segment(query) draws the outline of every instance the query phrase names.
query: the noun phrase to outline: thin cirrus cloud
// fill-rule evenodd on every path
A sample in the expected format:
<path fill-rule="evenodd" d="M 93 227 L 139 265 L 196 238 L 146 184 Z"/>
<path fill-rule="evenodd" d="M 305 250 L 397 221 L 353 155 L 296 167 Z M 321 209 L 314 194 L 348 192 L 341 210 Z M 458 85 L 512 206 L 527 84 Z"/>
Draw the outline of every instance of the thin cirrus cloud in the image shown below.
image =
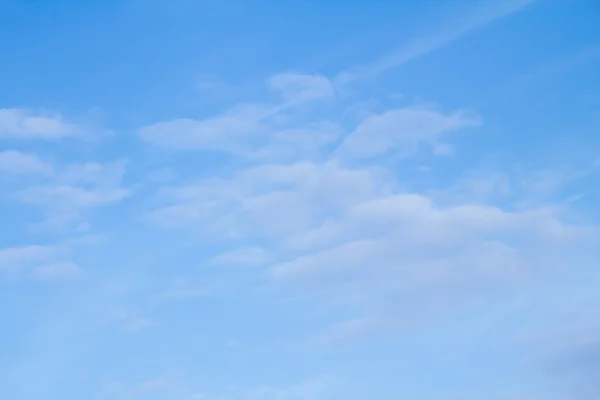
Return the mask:
<path fill-rule="evenodd" d="M 411 39 L 398 49 L 371 63 L 354 70 L 344 71 L 336 76 L 335 82 L 342 85 L 351 83 L 358 80 L 373 78 L 378 75 L 398 67 L 405 63 L 433 52 L 495 21 L 509 16 L 514 13 L 518 12 L 535 2 L 537 0 L 507 0 L 505 1 L 481 2 L 473 7 L 459 18 L 443 23 L 428 34 Z"/>

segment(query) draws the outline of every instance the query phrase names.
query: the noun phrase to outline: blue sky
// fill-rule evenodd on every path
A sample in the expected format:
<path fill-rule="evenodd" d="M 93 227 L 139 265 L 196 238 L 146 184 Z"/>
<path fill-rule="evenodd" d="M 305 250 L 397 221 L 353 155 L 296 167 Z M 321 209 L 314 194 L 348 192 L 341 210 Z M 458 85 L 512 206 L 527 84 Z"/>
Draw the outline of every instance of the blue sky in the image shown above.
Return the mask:
<path fill-rule="evenodd" d="M 600 6 L 594 0 L 420 1 L 56 1 L 2 1 L 0 7 L 0 393 L 2 399 L 218 400 L 590 400 L 600 398 L 600 231 Z"/>

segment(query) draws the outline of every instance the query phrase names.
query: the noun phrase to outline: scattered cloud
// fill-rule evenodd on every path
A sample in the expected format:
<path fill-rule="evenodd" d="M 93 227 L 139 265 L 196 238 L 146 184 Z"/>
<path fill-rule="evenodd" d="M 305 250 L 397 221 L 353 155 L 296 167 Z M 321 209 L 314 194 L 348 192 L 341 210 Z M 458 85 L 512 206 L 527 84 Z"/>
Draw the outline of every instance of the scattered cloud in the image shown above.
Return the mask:
<path fill-rule="evenodd" d="M 44 162 L 34 155 L 26 154 L 14 150 L 0 151 L 0 173 L 8 173 L 22 175 L 50 175 L 53 171 L 53 165 Z"/>
<path fill-rule="evenodd" d="M 338 208 L 372 197 L 389 190 L 384 173 L 376 168 L 372 170 L 361 170 L 347 169 L 332 163 L 320 164 L 302 162 L 291 164 L 267 164 L 238 171 L 229 179 L 212 179 L 193 185 L 166 188 L 162 190 L 161 197 L 166 204 L 149 213 L 148 218 L 164 227 L 183 227 L 203 229 L 225 237 L 243 237 L 251 234 L 257 237 L 288 237 L 313 227 Z"/>
<path fill-rule="evenodd" d="M 344 140 L 336 152 L 342 157 L 353 159 L 373 158 L 388 155 L 392 152 L 396 155 L 414 154 L 418 150 L 419 143 L 429 143 L 435 149 L 444 144 L 438 142 L 442 135 L 462 128 L 480 126 L 480 119 L 464 112 L 456 112 L 445 115 L 434 110 L 411 107 L 389 110 L 381 114 L 368 117 L 351 133 Z"/>
<path fill-rule="evenodd" d="M 84 215 L 92 209 L 117 203 L 132 195 L 131 189 L 122 186 L 121 182 L 124 172 L 124 166 L 122 162 L 104 165 L 92 162 L 81 164 L 70 164 L 54 167 L 54 173 L 46 177 L 44 181 L 24 187 L 16 191 L 11 197 L 22 204 L 41 208 L 46 213 L 46 220 L 33 225 L 34 230 L 48 230 L 58 232 L 69 231 L 73 230 L 82 232 L 91 229 Z"/>
<path fill-rule="evenodd" d="M 47 140 L 56 140 L 71 137 L 77 137 L 83 134 L 82 128 L 72 123 L 66 121 L 60 114 L 52 112 L 35 112 L 30 110 L 18 109 L 6 109 L 0 109 L 0 138 L 7 139 L 32 140 L 32 139 Z"/>
<path fill-rule="evenodd" d="M 269 85 L 275 91 L 280 92 L 286 104 L 291 104 L 304 103 L 325 98 L 331 98 L 335 97 L 335 90 L 329 79 L 320 75 L 308 75 L 296 73 L 283 73 L 272 76 L 268 81 Z"/>
<path fill-rule="evenodd" d="M 218 116 L 203 120 L 183 119 L 161 122 L 141 128 L 139 132 L 142 139 L 158 146 L 181 150 L 194 150 L 201 149 L 230 151 L 236 153 L 243 151 L 256 136 L 265 132 L 266 128 L 260 122 L 271 114 L 271 110 L 261 106 L 244 106 L 232 109 Z"/>
<path fill-rule="evenodd" d="M 269 87 L 281 96 L 280 103 L 254 103 L 237 105 L 218 115 L 202 119 L 179 119 L 160 122 L 140 128 L 139 133 L 141 139 L 154 145 L 173 150 L 207 150 L 220 151 L 252 159 L 267 159 L 271 157 L 282 157 L 280 150 L 290 155 L 299 154 L 306 156 L 305 150 L 317 151 L 320 146 L 328 144 L 337 138 L 337 126 L 326 121 L 319 121 L 307 126 L 303 120 L 299 127 L 295 114 L 306 107 L 320 101 L 333 98 L 335 94 L 332 85 L 326 77 L 315 75 L 305 75 L 293 73 L 286 73 L 272 76 L 268 81 Z"/>
<path fill-rule="evenodd" d="M 270 260 L 269 252 L 260 247 L 247 246 L 222 253 L 211 260 L 211 264 L 216 265 L 239 266 L 247 266 L 260 265 L 264 264 Z"/>
<path fill-rule="evenodd" d="M 25 204 L 44 206 L 55 208 L 81 209 L 104 205 L 119 201 L 128 196 L 128 190 L 120 188 L 110 189 L 102 189 L 92 190 L 69 186 L 38 186 L 25 189 L 16 194 L 17 198 Z"/>
<path fill-rule="evenodd" d="M 578 309 L 596 301 L 598 222 L 586 217 L 581 203 L 593 203 L 598 161 L 582 160 L 578 166 L 560 165 L 531 153 L 532 164 L 519 164 L 519 155 L 509 154 L 522 130 L 531 143 L 542 143 L 545 127 L 583 119 L 595 100 L 557 96 L 542 117 L 525 99 L 496 104 L 502 96 L 488 96 L 486 106 L 477 110 L 430 82 L 419 94 L 419 73 L 425 81 L 430 69 L 410 71 L 416 80 L 385 94 L 388 85 L 356 85 L 444 47 L 532 4 L 535 0 L 507 0 L 450 6 L 454 11 L 467 10 L 373 62 L 336 74 L 328 68 L 342 59 L 306 60 L 306 65 L 327 65 L 327 74 L 286 70 L 253 83 L 243 80 L 274 67 L 255 65 L 223 80 L 207 75 L 189 85 L 207 95 L 210 105 L 182 115 L 176 103 L 197 100 L 163 93 L 169 82 L 143 90 L 171 103 L 154 119 L 157 103 L 133 102 L 135 110 L 105 110 L 123 130 L 110 146 L 97 147 L 66 140 L 90 138 L 89 125 L 54 112 L 12 108 L 0 109 L 0 141 L 11 144 L 0 151 L 0 170 L 7 225 L 0 257 L 1 284 L 13 284 L 3 297 L 9 330 L 0 347 L 8 362 L 0 371 L 0 398 L 89 397 L 104 382 L 108 382 L 96 397 L 126 400 L 162 398 L 208 400 L 315 400 L 370 397 L 479 398 L 534 393 L 536 373 L 568 389 L 580 400 L 600 397 L 600 337 L 596 314 L 584 316 L 581 328 L 521 346 L 519 334 L 568 324 L 558 310 L 565 302 Z M 569 60 L 516 81 L 519 87 L 598 56 L 597 46 Z M 346 384 L 337 386 L 331 376 L 301 381 L 315 370 L 343 375 Z M 486 77 L 478 75 L 467 92 L 488 91 Z M 496 125 L 503 117 L 514 133 L 506 136 Z M 101 217 L 104 232 L 84 235 Z M 173 76 L 174 70 L 161 70 L 171 62 L 155 65 L 163 76 Z M 445 101 L 439 106 L 424 102 L 418 95 Z M 505 154 L 480 154 L 497 144 Z M 574 104 L 564 111 L 555 106 L 566 98 Z M 537 364 L 523 374 L 523 364 L 532 357 Z M 499 65 L 498 77 L 516 73 Z M 492 377 L 490 385 L 472 385 Z M 225 64 L 206 62 L 206 69 Z M 467 146 L 459 135 L 470 134 Z M 183 60 L 172 48 L 174 60 Z M 393 378 L 404 376 L 401 386 Z M 511 120 L 516 115 L 528 121 Z"/>
<path fill-rule="evenodd" d="M 345 334 L 362 337 L 364 333 L 377 334 L 393 331 L 415 319 L 414 308 L 424 315 L 435 315 L 440 307 L 482 296 L 502 288 L 512 290 L 547 272 L 549 259 L 559 263 L 564 248 L 574 248 L 593 239 L 594 231 L 591 227 L 563 222 L 559 210 L 547 203 L 518 210 L 487 204 L 484 196 L 474 202 L 464 197 L 450 205 L 424 193 L 405 191 L 390 171 L 382 167 L 366 166 L 361 169 L 350 169 L 336 162 L 330 161 L 322 163 L 269 164 L 240 170 L 227 179 L 214 178 L 191 185 L 163 189 L 161 197 L 165 204 L 149 213 L 150 220 L 169 228 L 185 228 L 200 232 L 214 240 L 239 238 L 268 240 L 276 258 L 252 246 L 218 256 L 213 262 L 242 263 L 249 259 L 262 265 L 271 257 L 280 261 L 268 265 L 269 275 L 275 284 L 294 287 L 307 296 L 323 296 L 352 309 L 369 310 L 366 315 L 337 330 L 333 337 L 340 338 Z M 391 141 L 381 149 L 394 148 L 395 142 Z M 523 191 L 516 198 L 526 198 L 530 192 Z M 380 314 L 381 308 L 395 311 Z"/>
<path fill-rule="evenodd" d="M 83 271 L 81 267 L 73 262 L 63 260 L 68 259 L 69 253 L 69 248 L 64 246 L 31 245 L 27 246 L 0 249 L 0 272 L 4 272 L 9 274 L 14 277 L 18 277 L 23 278 L 29 275 L 34 279 L 43 281 L 54 280 L 71 279 L 80 275 Z"/>
<path fill-rule="evenodd" d="M 58 253 L 59 249 L 51 246 L 31 245 L 32 246 L 27 246 L 7 248 L 0 250 L 0 269 L 19 269 L 35 263 L 43 262 L 49 259 Z"/>
<path fill-rule="evenodd" d="M 82 271 L 80 266 L 72 262 L 59 262 L 40 266 L 36 267 L 33 271 L 33 275 L 36 279 L 43 280 L 65 279 L 69 279 L 74 278 L 80 275 Z"/>
<path fill-rule="evenodd" d="M 360 203 L 350 208 L 337 219 L 331 219 L 319 227 L 295 239 L 307 252 L 294 259 L 271 267 L 271 276 L 288 283 L 307 285 L 311 293 L 325 289 L 334 294 L 338 300 L 342 298 L 372 302 L 379 306 L 394 298 L 411 298 L 410 304 L 414 305 L 421 298 L 434 294 L 444 297 L 451 294 L 458 296 L 481 293 L 500 284 L 519 284 L 536 274 L 543 273 L 543 265 L 547 260 L 549 248 L 561 242 L 574 244 L 591 233 L 584 227 L 564 225 L 550 211 L 508 212 L 490 206 L 464 205 L 439 209 L 427 197 L 407 194 L 380 198 Z"/>

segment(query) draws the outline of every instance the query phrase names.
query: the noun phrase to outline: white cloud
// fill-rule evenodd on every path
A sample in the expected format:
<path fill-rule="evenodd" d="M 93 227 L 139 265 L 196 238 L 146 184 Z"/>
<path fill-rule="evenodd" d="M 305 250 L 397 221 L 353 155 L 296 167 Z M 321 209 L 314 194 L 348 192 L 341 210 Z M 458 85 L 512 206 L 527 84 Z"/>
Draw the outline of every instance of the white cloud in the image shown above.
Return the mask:
<path fill-rule="evenodd" d="M 68 279 L 74 278 L 80 275 L 83 269 L 78 265 L 72 262 L 63 261 L 40 266 L 36 267 L 33 271 L 33 275 L 36 279 L 43 280 Z"/>
<path fill-rule="evenodd" d="M 566 209 L 570 203 L 584 196 L 584 191 L 580 187 L 574 193 L 571 187 L 592 178 L 596 172 L 592 165 L 581 168 L 540 168 L 536 166 L 521 166 L 517 168 L 502 166 L 482 168 L 466 171 L 449 187 L 442 189 L 431 190 L 428 194 L 441 202 L 451 204 L 458 204 L 466 202 L 477 202 L 483 204 L 510 204 L 517 209 L 522 210 L 532 209 L 553 204 L 558 208 Z"/>
<path fill-rule="evenodd" d="M 25 175 L 47 175 L 53 173 L 53 166 L 44 162 L 34 155 L 26 154 L 14 150 L 0 151 L 0 172 Z"/>
<path fill-rule="evenodd" d="M 370 78 L 435 51 L 488 24 L 517 12 L 534 2 L 536 0 L 502 0 L 504 1 L 481 2 L 467 13 L 451 21 L 439 24 L 437 29 L 425 36 L 413 38 L 395 51 L 370 64 L 351 72 L 343 72 L 337 77 L 336 81 L 343 84 L 359 79 Z"/>
<path fill-rule="evenodd" d="M 135 334 L 158 326 L 159 322 L 155 319 L 124 303 L 129 288 L 121 286 L 109 288 L 108 297 L 103 304 L 98 304 L 98 309 L 94 311 L 103 316 L 98 325 L 105 326 L 112 326 L 124 333 L 131 334 Z"/>
<path fill-rule="evenodd" d="M 335 143 L 342 135 L 342 130 L 337 124 L 330 122 L 324 122 L 300 128 L 293 128 L 278 130 L 269 135 L 264 143 L 248 153 L 247 157 L 253 161 L 290 162 L 321 157 L 324 158 L 329 147 Z"/>
<path fill-rule="evenodd" d="M 258 134 L 262 134 L 267 129 L 261 122 L 271 114 L 271 110 L 261 106 L 244 106 L 232 109 L 220 115 L 203 120 L 181 119 L 157 123 L 140 129 L 139 134 L 142 139 L 155 145 L 167 148 L 181 150 L 195 150 L 199 149 L 218 150 L 224 150 L 239 153 L 245 151 Z"/>
<path fill-rule="evenodd" d="M 495 207 L 472 204 L 464 204 L 445 208 L 436 206 L 427 196 L 413 194 L 398 194 L 369 200 L 345 208 L 337 218 L 331 218 L 315 229 L 305 231 L 288 242 L 307 253 L 292 260 L 272 267 L 271 272 L 273 276 L 286 282 L 344 291 L 348 297 L 360 296 L 372 299 L 416 294 L 420 291 L 439 293 L 460 289 L 477 291 L 490 285 L 521 282 L 533 274 L 539 273 L 548 255 L 561 249 L 559 243 L 575 245 L 580 238 L 590 237 L 591 231 L 585 227 L 569 226 L 561 222 L 551 209 L 540 209 L 523 212 L 508 212 Z"/>
<path fill-rule="evenodd" d="M 82 271 L 80 266 L 70 261 L 63 261 L 68 252 L 68 248 L 60 246 L 53 246 L 32 245 L 26 246 L 0 249 L 0 272 L 3 271 L 17 277 L 21 277 L 30 276 L 35 279 L 40 280 L 52 280 L 73 278 L 79 275 Z"/>
<path fill-rule="evenodd" d="M 166 388 L 170 383 L 168 379 L 164 377 L 158 378 L 142 382 L 136 387 L 134 391 L 134 395 L 140 395 L 145 394 L 149 392 L 154 392 Z"/>
<path fill-rule="evenodd" d="M 450 153 L 449 135 L 461 129 L 479 127 L 481 118 L 464 110 L 444 112 L 431 107 L 409 106 L 368 114 L 344 135 L 345 123 L 325 121 L 306 113 L 302 121 L 294 119 L 296 107 L 313 105 L 317 102 L 337 96 L 328 79 L 318 76 L 282 74 L 269 79 L 269 86 L 281 94 L 284 102 L 274 105 L 261 104 L 235 107 L 218 116 L 202 120 L 181 120 L 156 124 L 139 131 L 143 139 L 170 148 L 222 150 L 247 161 L 266 163 L 190 184 L 163 188 L 158 199 L 159 206 L 149 212 L 148 219 L 164 227 L 192 229 L 215 241 L 232 239 L 265 244 L 271 253 L 257 247 L 243 247 L 218 255 L 211 263 L 235 265 L 245 264 L 266 265 L 267 277 L 289 297 L 293 286 L 300 296 L 317 296 L 329 303 L 352 310 L 357 315 L 331 330 L 326 340 L 331 341 L 395 331 L 460 302 L 477 299 L 491 291 L 513 289 L 542 275 L 562 261 L 563 250 L 578 249 L 580 239 L 590 239 L 593 229 L 568 223 L 551 197 L 566 177 L 549 174 L 508 176 L 508 172 L 467 176 L 443 190 L 428 188 L 417 191 L 407 190 L 396 171 L 381 166 L 382 157 L 415 156 L 422 144 L 429 145 L 435 155 Z M 371 68 L 375 74 L 437 48 L 493 20 L 525 6 L 526 1 L 487 7 L 483 13 L 407 50 L 404 55 Z M 361 161 L 362 169 L 349 167 L 353 161 Z"/>
<path fill-rule="evenodd" d="M 381 296 L 387 291 L 387 295 L 399 295 L 407 291 L 431 289 L 432 285 L 441 291 L 446 290 L 448 285 L 477 286 L 489 282 L 496 283 L 521 278 L 530 272 L 519 251 L 499 241 L 486 241 L 478 240 L 471 244 L 461 243 L 451 245 L 444 243 L 406 243 L 404 234 L 377 239 L 364 239 L 347 242 L 336 247 L 313 254 L 302 256 L 294 260 L 274 267 L 271 271 L 275 277 L 294 283 L 310 282 L 318 284 L 335 285 L 340 282 L 344 285 L 351 283 L 354 289 L 365 289 L 364 296 Z"/>
<path fill-rule="evenodd" d="M 121 181 L 125 173 L 125 161 L 111 162 L 113 163 L 102 164 L 97 162 L 75 163 L 67 164 L 60 168 L 55 177 L 58 182 L 65 183 L 90 184 L 104 187 L 118 185 Z"/>
<path fill-rule="evenodd" d="M 422 193 L 403 192 L 398 181 L 384 169 L 349 169 L 333 162 L 321 164 L 304 162 L 287 165 L 275 164 L 254 167 L 239 171 L 229 179 L 215 179 L 188 186 L 164 189 L 161 196 L 166 205 L 153 211 L 152 218 L 165 226 L 190 228 L 206 234 L 214 240 L 241 237 L 266 239 L 278 258 L 287 260 L 271 266 L 268 271 L 276 284 L 298 288 L 299 295 L 324 296 L 337 304 L 366 312 L 360 329 L 368 334 L 396 329 L 415 316 L 409 310 L 416 307 L 426 315 L 442 305 L 484 294 L 489 290 L 514 288 L 545 272 L 547 265 L 559 259 L 563 248 L 575 248 L 581 240 L 594 233 L 589 228 L 565 223 L 554 207 L 534 207 L 519 211 L 463 200 L 451 205 L 438 204 L 435 198 Z M 237 257 L 257 255 L 247 249 L 223 257 L 235 265 Z M 378 315 L 381 308 L 391 308 L 395 311 Z"/>
<path fill-rule="evenodd" d="M 389 154 L 409 155 L 416 152 L 420 143 L 428 143 L 436 148 L 440 145 L 439 141 L 442 135 L 462 128 L 478 126 L 480 123 L 479 119 L 464 112 L 456 112 L 449 114 L 444 114 L 431 109 L 410 107 L 390 110 L 378 115 L 374 115 L 367 118 L 351 133 L 347 137 L 337 150 L 337 154 L 344 158 L 371 158 Z"/>
<path fill-rule="evenodd" d="M 239 266 L 247 266 L 260 265 L 264 264 L 270 260 L 269 252 L 260 247 L 252 246 L 246 246 L 223 253 L 220 254 L 211 260 L 211 264 L 216 265 Z"/>
<path fill-rule="evenodd" d="M 315 100 L 326 98 L 331 98 L 335 96 L 335 91 L 329 79 L 319 75 L 308 75 L 296 73 L 282 73 L 273 76 L 268 80 L 269 86 L 273 89 L 281 93 L 286 102 L 297 103 L 309 102 Z"/>
<path fill-rule="evenodd" d="M 33 245 L 29 246 L 0 249 L 0 269 L 20 269 L 28 266 L 34 263 L 38 263 L 50 259 L 60 251 L 57 248 L 52 246 Z"/>
<path fill-rule="evenodd" d="M 371 170 L 355 170 L 341 168 L 334 163 L 320 164 L 303 162 L 288 165 L 268 164 L 239 171 L 230 179 L 214 179 L 187 186 L 167 188 L 161 192 L 166 204 L 150 213 L 148 218 L 166 227 L 186 227 L 207 230 L 225 237 L 250 235 L 278 238 L 294 235 L 316 226 L 342 207 L 389 192 L 390 188 L 384 172 L 375 168 Z"/>
<path fill-rule="evenodd" d="M 89 162 L 81 164 L 75 163 L 54 167 L 54 173 L 46 178 L 44 182 L 29 186 L 16 191 L 12 197 L 22 204 L 39 207 L 45 212 L 46 216 L 45 220 L 32 226 L 33 230 L 70 231 L 68 230 L 85 231 L 90 229 L 89 223 L 84 218 L 85 214 L 92 209 L 117 203 L 128 197 L 132 194 L 131 189 L 122 186 L 121 182 L 125 171 L 123 162 L 104 164 Z"/>
<path fill-rule="evenodd" d="M 137 318 L 132 318 L 126 322 L 125 327 L 124 325 L 124 330 L 129 333 L 135 333 L 151 328 L 158 326 L 158 322 L 152 318 L 144 317 L 135 317 Z"/>
<path fill-rule="evenodd" d="M 66 209 L 66 210 L 96 207 L 120 201 L 130 195 L 129 190 L 122 188 L 87 189 L 71 186 L 58 185 L 56 186 L 36 186 L 27 188 L 16 193 L 16 197 L 21 201 L 26 204 L 48 207 L 55 209 Z"/>
<path fill-rule="evenodd" d="M 274 75 L 267 82 L 269 87 L 282 95 L 281 101 L 273 104 L 264 103 L 242 104 L 231 108 L 221 114 L 203 119 L 193 119 L 189 118 L 158 122 L 141 128 L 138 132 L 141 139 L 157 146 L 174 150 L 211 150 L 222 151 L 247 158 L 264 160 L 273 157 L 281 159 L 283 151 L 291 157 L 297 154 L 306 155 L 305 151 L 316 151 L 336 138 L 340 131 L 335 124 L 324 122 L 316 122 L 308 125 L 303 122 L 299 128 L 294 117 L 296 112 L 321 100 L 332 98 L 334 94 L 331 84 L 327 78 L 317 75 L 305 75 L 293 73 Z"/>
<path fill-rule="evenodd" d="M 81 128 L 76 125 L 66 121 L 60 114 L 49 112 L 34 112 L 29 110 L 17 109 L 0 109 L 0 138 L 6 138 L 26 140 L 36 139 L 47 140 L 56 140 L 68 137 L 75 137 L 82 134 Z"/>

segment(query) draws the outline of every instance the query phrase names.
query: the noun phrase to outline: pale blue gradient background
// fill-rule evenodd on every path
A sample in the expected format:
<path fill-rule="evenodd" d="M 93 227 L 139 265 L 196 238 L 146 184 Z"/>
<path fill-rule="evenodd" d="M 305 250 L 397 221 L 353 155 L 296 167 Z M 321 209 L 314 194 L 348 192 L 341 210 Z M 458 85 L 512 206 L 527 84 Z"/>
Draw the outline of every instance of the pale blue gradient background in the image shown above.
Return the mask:
<path fill-rule="evenodd" d="M 382 399 L 441 400 L 592 400 L 600 398 L 600 208 L 600 4 L 596 1 L 187 1 L 4 1 L 0 10 L 0 399 L 336 400 Z"/>

